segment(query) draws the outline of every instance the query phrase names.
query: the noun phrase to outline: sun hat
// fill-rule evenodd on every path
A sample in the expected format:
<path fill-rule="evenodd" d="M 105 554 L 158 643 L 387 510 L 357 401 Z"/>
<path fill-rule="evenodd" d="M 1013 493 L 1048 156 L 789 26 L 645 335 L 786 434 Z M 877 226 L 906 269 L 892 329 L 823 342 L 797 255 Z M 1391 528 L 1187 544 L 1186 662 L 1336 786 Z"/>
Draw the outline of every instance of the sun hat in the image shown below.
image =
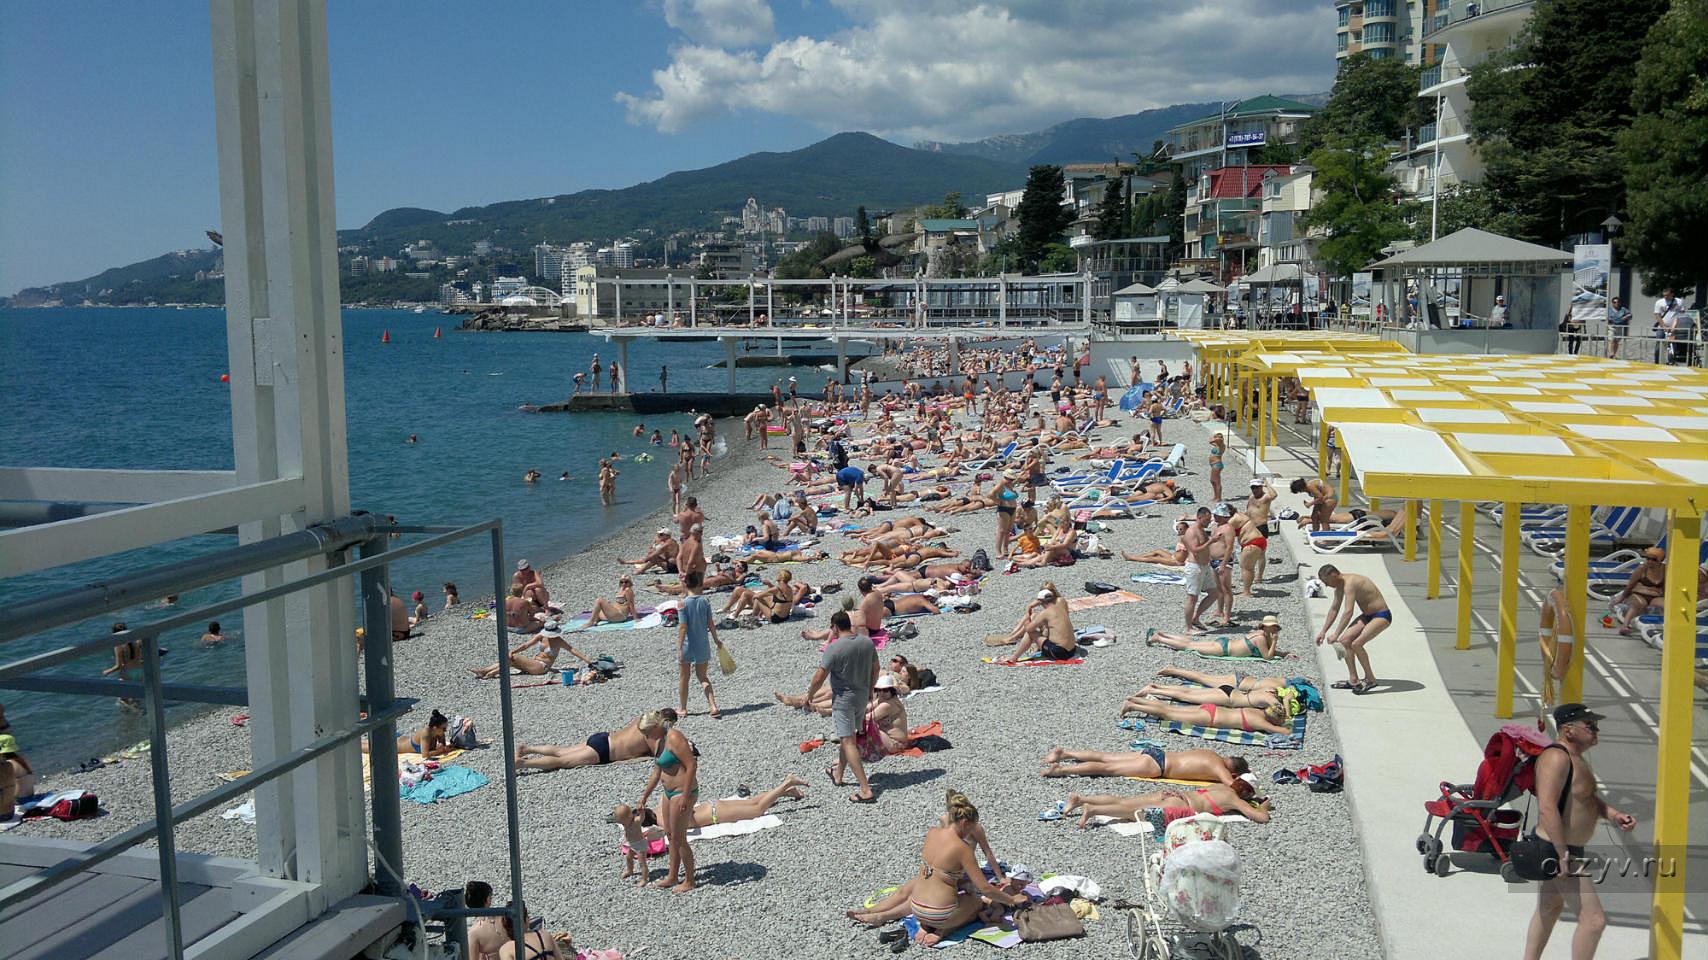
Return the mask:
<path fill-rule="evenodd" d="M 1267 615 L 1261 620 L 1260 625 L 1264 627 L 1271 626 L 1280 627 L 1280 622 L 1275 615 Z"/>
<path fill-rule="evenodd" d="M 558 638 L 562 636 L 562 631 L 557 621 L 553 620 L 546 623 L 540 631 L 540 635 L 552 638 Z"/>
<path fill-rule="evenodd" d="M 879 690 L 888 689 L 892 690 L 896 688 L 896 682 L 890 674 L 886 673 L 879 676 L 874 684 L 874 688 Z"/>
<path fill-rule="evenodd" d="M 13 754 L 18 753 L 17 743 L 15 737 L 10 734 L 0 734 L 0 754 Z"/>
<path fill-rule="evenodd" d="M 1223 502 L 1216 505 L 1212 512 L 1215 516 L 1227 517 L 1233 515 L 1233 508 L 1228 504 Z"/>
<path fill-rule="evenodd" d="M 667 527 L 661 527 L 656 531 L 656 535 L 664 536 L 668 536 L 670 532 Z"/>
<path fill-rule="evenodd" d="M 526 559 L 517 560 L 516 569 L 519 571 L 531 569 L 531 563 Z"/>

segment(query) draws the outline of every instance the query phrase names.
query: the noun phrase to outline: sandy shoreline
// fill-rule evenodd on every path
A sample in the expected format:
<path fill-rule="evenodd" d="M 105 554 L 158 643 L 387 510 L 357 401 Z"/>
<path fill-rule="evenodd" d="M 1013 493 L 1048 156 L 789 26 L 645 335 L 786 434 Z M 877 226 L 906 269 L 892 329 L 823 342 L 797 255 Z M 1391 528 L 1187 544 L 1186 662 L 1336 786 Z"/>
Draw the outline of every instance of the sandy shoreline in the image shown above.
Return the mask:
<path fill-rule="evenodd" d="M 797 636 L 802 626 L 822 626 L 834 596 L 805 623 L 726 632 L 725 639 L 741 666 L 732 678 L 715 677 L 723 720 L 708 719 L 696 690 L 681 729 L 700 747 L 702 797 L 727 797 L 742 783 L 764 790 L 792 773 L 809 780 L 807 800 L 777 806 L 782 827 L 696 845 L 702 889 L 680 897 L 619 883 L 618 834 L 602 820 L 614 803 L 635 801 L 648 772 L 640 763 L 526 776 L 520 780 L 526 894 L 531 910 L 587 947 L 611 947 L 652 957 L 872 956 L 879 948 L 873 935 L 843 920 L 842 911 L 914 874 L 921 834 L 941 809 L 944 788 L 962 789 L 979 806 L 999 856 L 1033 869 L 1093 876 L 1111 898 L 1137 894 L 1136 841 L 1036 817 L 1072 791 L 1134 794 L 1146 788 L 1129 780 L 1041 779 L 1038 761 L 1051 745 L 1118 751 L 1143 735 L 1173 751 L 1201 747 L 1248 756 L 1267 790 L 1273 770 L 1327 761 L 1338 749 L 1330 722 L 1313 714 L 1304 750 L 1280 752 L 1197 741 L 1150 729 L 1139 735 L 1114 726 L 1120 700 L 1166 664 L 1210 670 L 1263 665 L 1218 663 L 1142 645 L 1145 628 L 1178 629 L 1183 593 L 1178 585 L 1128 584 L 1128 574 L 1156 569 L 1113 560 L 987 576 L 978 613 L 920 618 L 918 639 L 900 642 L 901 652 L 937 673 L 945 689 L 906 701 L 912 723 L 940 720 L 954 749 L 920 758 L 889 758 L 872 767 L 879 804 L 855 807 L 824 778 L 829 748 L 803 754 L 797 744 L 828 733 L 828 721 L 776 705 L 772 691 L 801 692 L 817 662 L 817 648 Z M 1378 954 L 1379 949 L 1344 798 L 1291 786 L 1272 789 L 1278 810 L 1271 825 L 1236 827 L 1233 838 L 1246 863 L 1244 915 L 1262 928 L 1264 957 Z M 599 687 L 530 687 L 514 691 L 518 740 L 570 744 L 675 700 L 674 632 L 660 629 L 600 633 L 577 638 L 578 647 L 625 661 L 623 677 Z M 478 877 L 506 896 L 501 752 L 495 747 L 473 751 L 457 761 L 493 779 L 486 787 L 430 807 L 404 803 L 406 878 L 434 891 Z M 1146 600 L 1076 614 L 1077 625 L 1106 624 L 1121 637 L 1117 646 L 1093 652 L 1085 665 L 1027 669 L 984 665 L 983 634 L 1012 626 L 1024 602 L 1048 579 L 1076 598 L 1087 579 L 1128 585 Z M 433 708 L 474 718 L 483 739 L 498 740 L 498 688 L 472 679 L 466 668 L 494 659 L 492 622 L 436 617 L 416 640 L 398 646 L 398 692 L 420 700 L 412 727 Z M 92 822 L 27 824 L 12 834 L 99 840 L 147 817 L 149 766 L 142 759 L 84 774 L 57 774 L 50 785 L 95 790 L 109 814 Z M 693 483 L 713 535 L 738 533 L 750 520 L 744 509 L 759 491 L 783 489 L 784 473 L 760 460 L 734 422 L 719 425 L 731 448 L 710 480 Z M 614 592 L 618 556 L 637 556 L 668 511 L 663 508 L 542 570 L 555 599 L 577 611 Z M 247 736 L 226 708 L 186 723 L 172 739 L 170 759 L 180 800 L 247 756 Z M 1301 654 L 1264 671 L 1322 679 L 1311 656 L 1293 560 L 1278 543 L 1271 546 L 1270 581 L 1235 609 L 1244 630 L 1267 612 L 1282 617 L 1284 646 Z M 210 814 L 180 826 L 180 849 L 233 856 L 253 856 L 254 828 Z M 1023 947 L 1026 957 L 1124 956 L 1122 916 L 1107 909 L 1084 940 Z M 1102 540 L 1117 552 L 1170 545 L 1169 519 L 1185 510 L 1164 508 L 1157 518 L 1115 521 Z M 1207 500 L 1203 426 L 1170 420 L 1166 433 L 1189 444 L 1187 485 Z M 965 553 L 992 546 L 992 514 L 956 516 L 950 544 Z M 815 585 L 834 580 L 851 588 L 857 573 L 832 561 L 789 568 Z M 1223 488 L 1241 492 L 1247 475 L 1243 464 L 1230 457 Z M 834 554 L 846 540 L 833 534 L 825 543 Z"/>

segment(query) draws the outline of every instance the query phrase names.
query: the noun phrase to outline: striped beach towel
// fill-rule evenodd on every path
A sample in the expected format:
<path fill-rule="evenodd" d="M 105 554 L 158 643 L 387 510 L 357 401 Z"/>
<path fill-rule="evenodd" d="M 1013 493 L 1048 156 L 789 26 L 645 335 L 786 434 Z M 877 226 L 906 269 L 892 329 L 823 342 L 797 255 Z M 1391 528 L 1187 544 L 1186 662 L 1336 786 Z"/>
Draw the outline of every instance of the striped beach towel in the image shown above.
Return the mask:
<path fill-rule="evenodd" d="M 1272 735 L 1259 731 L 1249 731 L 1214 728 L 1177 721 L 1166 721 L 1161 724 L 1163 730 L 1170 732 L 1202 739 L 1243 745 L 1267 747 L 1271 749 L 1302 749 L 1307 717 L 1303 713 L 1293 719 L 1292 730 L 1289 734 Z"/>
<path fill-rule="evenodd" d="M 1073 598 L 1068 601 L 1068 609 L 1073 612 L 1144 600 L 1143 596 L 1124 590 L 1118 590 L 1113 592 L 1090 596 Z"/>

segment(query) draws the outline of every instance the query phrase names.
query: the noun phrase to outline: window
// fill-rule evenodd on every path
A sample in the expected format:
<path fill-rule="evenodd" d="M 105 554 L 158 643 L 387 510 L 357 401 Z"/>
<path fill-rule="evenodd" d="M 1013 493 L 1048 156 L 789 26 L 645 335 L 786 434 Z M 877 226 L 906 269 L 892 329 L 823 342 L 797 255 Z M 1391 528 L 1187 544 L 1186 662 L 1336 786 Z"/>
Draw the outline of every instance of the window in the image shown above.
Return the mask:
<path fill-rule="evenodd" d="M 1349 36 L 1345 33 L 1339 33 L 1337 36 L 1337 51 L 1346 51 L 1348 48 Z"/>
<path fill-rule="evenodd" d="M 1393 51 L 1385 48 L 1373 48 L 1365 51 L 1371 60 L 1387 59 L 1393 57 Z"/>
<path fill-rule="evenodd" d="M 1390 17 L 1394 17 L 1394 0 L 1365 0 L 1364 15 L 1366 19 Z"/>
<path fill-rule="evenodd" d="M 1395 41 L 1394 23 L 1378 23 L 1370 24 L 1366 23 L 1363 33 L 1363 43 L 1368 44 L 1391 44 Z"/>
<path fill-rule="evenodd" d="M 1343 27 L 1348 27 L 1350 20 L 1350 7 L 1343 6 L 1338 9 L 1338 26 Z"/>

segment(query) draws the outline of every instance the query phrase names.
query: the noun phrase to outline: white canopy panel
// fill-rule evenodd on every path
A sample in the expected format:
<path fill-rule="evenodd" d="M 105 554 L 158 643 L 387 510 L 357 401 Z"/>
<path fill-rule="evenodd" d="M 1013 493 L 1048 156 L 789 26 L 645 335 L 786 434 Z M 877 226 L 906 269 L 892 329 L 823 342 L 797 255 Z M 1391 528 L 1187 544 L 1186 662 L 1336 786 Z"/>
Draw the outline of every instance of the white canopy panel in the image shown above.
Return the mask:
<path fill-rule="evenodd" d="M 1673 442 L 1678 438 L 1659 427 L 1577 423 L 1567 423 L 1558 425 L 1588 439 L 1608 441 L 1657 442 Z"/>
<path fill-rule="evenodd" d="M 1621 395 L 1598 395 L 1593 398 L 1593 405 L 1600 407 L 1638 407 L 1651 408 L 1655 405 L 1647 398 Z"/>
<path fill-rule="evenodd" d="M 1510 405 L 1516 409 L 1531 413 L 1551 413 L 1592 414 L 1596 413 L 1595 408 L 1583 403 L 1559 401 L 1515 401 Z"/>
<path fill-rule="evenodd" d="M 1464 449 L 1476 453 L 1513 454 L 1526 454 L 1556 456 L 1570 456 L 1573 452 L 1559 437 L 1512 434 L 1454 433 L 1454 438 Z"/>
<path fill-rule="evenodd" d="M 1333 366 L 1325 366 L 1321 367 L 1302 367 L 1296 372 L 1301 379 L 1308 377 L 1323 379 L 1351 379 L 1353 375 L 1350 370 L 1345 367 Z"/>
<path fill-rule="evenodd" d="M 1689 460 L 1666 458 L 1656 458 L 1650 461 L 1662 469 L 1679 476 L 1691 482 L 1703 485 L 1708 485 L 1708 460 Z"/>
<path fill-rule="evenodd" d="M 1363 388 L 1322 387 L 1312 391 L 1313 403 L 1319 411 L 1335 408 L 1368 409 L 1393 408 L 1397 406 L 1380 390 L 1373 388 Z"/>
<path fill-rule="evenodd" d="M 1475 383 L 1500 383 L 1500 378 L 1491 375 L 1479 374 L 1442 374 L 1438 379 L 1458 382 Z"/>
<path fill-rule="evenodd" d="M 1348 456 L 1362 483 L 1367 472 L 1389 472 L 1436 476 L 1470 476 L 1471 472 L 1439 434 L 1427 429 L 1397 424 L 1360 424 L 1338 425 L 1342 448 Z"/>
<path fill-rule="evenodd" d="M 1539 388 L 1527 386 L 1501 385 L 1487 385 L 1473 384 L 1467 388 L 1473 392 L 1490 395 L 1539 396 L 1542 392 Z"/>
<path fill-rule="evenodd" d="M 1708 429 L 1708 416 L 1640 414 L 1635 419 L 1664 428 L 1702 431 Z"/>
<path fill-rule="evenodd" d="M 1488 409 L 1421 408 L 1417 408 L 1415 412 L 1420 419 L 1427 423 L 1506 423 L 1511 422 L 1509 417 L 1501 411 Z"/>
<path fill-rule="evenodd" d="M 1397 389 L 1389 391 L 1389 395 L 1397 401 L 1424 402 L 1446 402 L 1467 401 L 1471 399 L 1464 394 L 1457 391 L 1441 389 Z"/>

